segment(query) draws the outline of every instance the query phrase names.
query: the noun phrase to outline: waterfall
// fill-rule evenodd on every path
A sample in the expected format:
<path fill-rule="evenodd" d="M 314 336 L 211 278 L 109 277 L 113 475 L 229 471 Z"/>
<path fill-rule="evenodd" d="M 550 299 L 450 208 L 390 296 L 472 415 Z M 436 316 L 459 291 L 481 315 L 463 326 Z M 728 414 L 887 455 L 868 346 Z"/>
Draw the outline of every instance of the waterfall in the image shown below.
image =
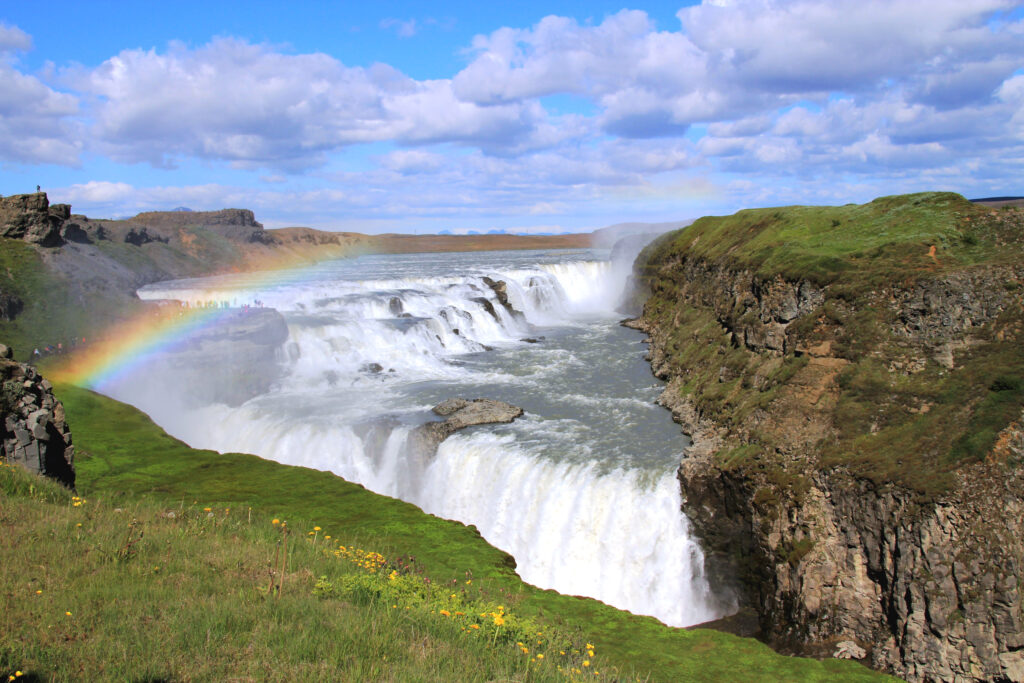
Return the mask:
<path fill-rule="evenodd" d="M 281 378 L 268 391 L 237 405 L 191 403 L 169 378 L 122 382 L 105 390 L 144 409 L 170 433 L 196 447 L 252 453 L 285 463 L 330 471 L 377 492 L 412 502 L 430 513 L 476 525 L 486 540 L 514 555 L 521 578 L 540 587 L 591 597 L 678 627 L 706 621 L 729 611 L 708 590 L 700 547 L 690 535 L 674 473 L 685 442 L 665 411 L 652 405 L 658 388 L 644 363 L 637 333 L 617 327 L 613 310 L 625 274 L 592 252 L 490 253 L 373 257 L 322 264 L 301 277 L 274 281 L 257 274 L 158 283 L 139 290 L 140 298 L 240 306 L 258 303 L 279 310 L 287 322 L 288 340 L 275 350 Z M 433 455 L 414 455 L 406 443 L 412 429 L 432 418 L 430 406 L 452 396 L 497 398 L 525 407 L 527 416 L 510 425 L 480 427 L 450 436 Z"/>

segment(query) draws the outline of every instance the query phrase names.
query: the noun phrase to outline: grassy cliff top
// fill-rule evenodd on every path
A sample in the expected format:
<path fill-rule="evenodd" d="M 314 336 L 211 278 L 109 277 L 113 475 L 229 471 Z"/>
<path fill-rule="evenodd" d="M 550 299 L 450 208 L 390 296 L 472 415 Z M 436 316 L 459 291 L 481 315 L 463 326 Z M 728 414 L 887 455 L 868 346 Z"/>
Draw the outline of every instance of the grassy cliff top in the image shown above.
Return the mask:
<path fill-rule="evenodd" d="M 638 274 L 651 293 L 643 314 L 664 354 L 666 374 L 680 379 L 679 395 L 728 433 L 719 458 L 722 465 L 777 473 L 777 483 L 765 486 L 765 500 L 774 500 L 777 492 L 805 487 L 804 475 L 782 471 L 789 457 L 826 470 L 840 467 L 879 483 L 895 483 L 931 495 L 949 492 L 956 469 L 988 459 L 1016 465 L 1016 456 L 994 452 L 1021 418 L 1024 401 L 1024 247 L 1024 209 L 980 207 L 951 192 L 882 197 L 866 204 L 834 207 L 788 207 L 748 210 L 724 217 L 708 217 L 658 240 L 640 255 Z"/>
<path fill-rule="evenodd" d="M 762 276 L 779 274 L 790 279 L 807 279 L 822 285 L 833 283 L 875 285 L 919 274 L 931 275 L 984 262 L 998 262 L 1018 257 L 1001 249 L 1009 242 L 1022 243 L 1021 216 L 1012 210 L 998 210 L 977 206 L 956 193 L 930 192 L 882 197 L 863 205 L 825 206 L 796 206 L 744 210 L 730 216 L 701 218 L 691 226 L 657 242 L 656 250 L 679 252 L 698 258 L 751 270 Z"/>

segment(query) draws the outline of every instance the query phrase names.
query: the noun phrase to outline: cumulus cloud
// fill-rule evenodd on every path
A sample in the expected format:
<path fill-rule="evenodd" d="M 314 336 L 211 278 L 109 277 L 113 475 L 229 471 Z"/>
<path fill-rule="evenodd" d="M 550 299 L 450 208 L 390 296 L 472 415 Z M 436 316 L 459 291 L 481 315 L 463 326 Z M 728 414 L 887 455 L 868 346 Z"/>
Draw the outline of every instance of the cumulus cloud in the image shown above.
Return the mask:
<path fill-rule="evenodd" d="M 443 217 L 504 215 L 575 214 L 611 197 L 661 201 L 720 193 L 693 191 L 691 178 L 706 178 L 727 197 L 845 201 L 903 189 L 1009 187 L 1024 173 L 1024 24 L 1019 18 L 1020 0 L 716 0 L 679 10 L 672 26 L 659 26 L 644 11 L 624 10 L 592 23 L 551 15 L 528 27 L 504 27 L 473 39 L 464 68 L 449 78 L 415 79 L 385 63 L 353 68 L 323 53 L 295 54 L 281 47 L 222 37 L 196 48 L 172 42 L 165 50 L 124 50 L 98 65 L 61 68 L 63 93 L 18 67 L 16 52 L 31 48 L 31 38 L 15 27 L 0 27 L 0 160 L 74 162 L 82 149 L 123 162 L 146 162 L 166 169 L 191 159 L 263 173 L 258 193 L 218 185 L 144 190 L 82 185 L 69 190 L 85 201 L 133 202 L 132 206 L 237 204 L 271 208 L 272 202 L 319 201 L 327 215 L 356 214 L 378 221 L 397 221 L 404 215 Z M 435 23 L 430 20 L 387 19 L 380 26 L 410 36 Z M 346 148 L 371 144 L 360 153 L 359 172 L 346 170 Z M 345 190 L 292 190 L 326 178 Z"/>
<path fill-rule="evenodd" d="M 30 50 L 32 46 L 32 42 L 31 37 L 17 26 L 13 26 L 0 22 L 0 53 L 16 50 Z"/>
<path fill-rule="evenodd" d="M 367 67 L 348 67 L 327 54 L 285 54 L 268 46 L 223 37 L 196 49 L 173 43 L 166 52 L 125 50 L 94 69 L 69 69 L 64 78 L 76 88 L 97 98 L 93 131 L 104 152 L 119 160 L 171 167 L 179 156 L 226 160 L 242 167 L 272 166 L 292 171 L 322 165 L 327 153 L 352 144 L 389 140 L 404 144 L 451 142 L 495 147 L 526 145 L 546 116 L 534 101 L 486 108 L 454 97 L 449 79 L 417 81 L 382 63 Z"/>
<path fill-rule="evenodd" d="M 957 0 L 836 0 L 753 0 L 744 3 L 710 2 L 679 10 L 680 30 L 658 31 L 644 12 L 624 10 L 591 27 L 563 17 L 546 17 L 529 29 L 502 29 L 473 40 L 474 60 L 453 79 L 455 94 L 477 104 L 507 103 L 558 93 L 572 93 L 590 98 L 601 110 L 600 122 L 607 132 L 627 138 L 670 137 L 684 134 L 693 123 L 759 122 L 762 130 L 766 127 L 765 114 L 808 99 L 822 101 L 833 92 L 852 93 L 871 100 L 887 89 L 901 88 L 915 101 L 944 109 L 990 99 L 994 91 L 1024 63 L 1024 36 L 1020 22 L 995 27 L 990 23 L 995 13 L 1016 7 L 1013 0 L 983 0 L 967 3 Z"/>
<path fill-rule="evenodd" d="M 49 163 L 72 165 L 78 163 L 80 148 L 78 124 L 74 117 L 78 114 L 78 99 L 73 95 L 56 91 L 37 78 L 20 70 L 18 62 L 9 52 L 16 50 L 28 50 L 33 45 L 30 36 L 17 27 L 0 24 L 0 160 L 28 163 Z"/>

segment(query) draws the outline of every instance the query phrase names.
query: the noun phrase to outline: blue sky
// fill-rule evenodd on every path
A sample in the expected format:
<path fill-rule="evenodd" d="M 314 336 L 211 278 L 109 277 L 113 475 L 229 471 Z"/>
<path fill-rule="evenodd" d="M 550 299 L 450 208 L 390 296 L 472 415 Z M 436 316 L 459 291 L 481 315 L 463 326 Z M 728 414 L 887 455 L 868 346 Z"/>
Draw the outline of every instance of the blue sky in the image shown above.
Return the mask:
<path fill-rule="evenodd" d="M 41 184 L 53 202 L 72 203 L 74 211 L 101 218 L 185 206 L 202 211 L 230 206 L 252 208 L 267 227 L 298 225 L 365 232 L 578 231 L 625 221 L 668 221 L 764 205 L 856 203 L 884 194 L 939 189 L 975 196 L 1024 195 L 1024 3 L 1000 0 L 715 0 L 696 3 L 547 2 L 474 3 L 260 2 L 242 2 L 0 4 L 0 194 L 26 192 Z"/>

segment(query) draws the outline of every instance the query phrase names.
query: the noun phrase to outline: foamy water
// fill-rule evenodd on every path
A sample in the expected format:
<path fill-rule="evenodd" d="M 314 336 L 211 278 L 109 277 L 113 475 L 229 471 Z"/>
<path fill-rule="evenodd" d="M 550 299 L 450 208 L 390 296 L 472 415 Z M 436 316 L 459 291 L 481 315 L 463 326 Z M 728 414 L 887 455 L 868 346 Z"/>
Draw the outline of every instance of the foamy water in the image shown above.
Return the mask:
<path fill-rule="evenodd" d="M 159 374 L 104 388 L 114 397 L 139 405 L 170 433 L 197 447 L 253 453 L 285 463 L 330 471 L 377 492 L 412 502 L 430 513 L 475 525 L 490 543 L 514 555 L 521 578 L 541 587 L 589 597 L 681 627 L 715 618 L 732 609 L 709 592 L 700 547 L 690 535 L 674 473 L 686 441 L 666 411 L 652 404 L 660 389 L 643 358 L 642 335 L 618 326 L 615 310 L 627 270 L 603 260 L 604 252 L 574 251 L 372 256 L 317 265 L 300 281 L 266 287 L 266 276 L 249 275 L 179 281 L 149 286 L 139 292 L 140 298 L 242 304 L 259 300 L 283 313 L 290 336 L 276 352 L 281 379 L 268 391 L 237 406 L 188 404 L 183 389 Z M 497 398 L 524 407 L 526 415 L 510 425 L 478 426 L 451 436 L 433 456 L 412 455 L 405 443 L 410 430 L 432 418 L 430 406 L 456 396 Z M 504 308 L 483 277 L 504 281 L 515 315 Z"/>

